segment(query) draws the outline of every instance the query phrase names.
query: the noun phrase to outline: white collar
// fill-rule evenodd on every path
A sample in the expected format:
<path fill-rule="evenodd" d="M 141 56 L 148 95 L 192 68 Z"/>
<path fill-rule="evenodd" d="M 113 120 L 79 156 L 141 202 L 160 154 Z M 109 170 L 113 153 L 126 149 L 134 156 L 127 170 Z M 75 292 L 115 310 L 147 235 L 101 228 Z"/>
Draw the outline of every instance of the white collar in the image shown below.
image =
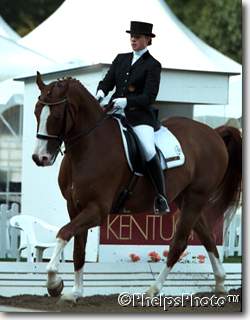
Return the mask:
<path fill-rule="evenodd" d="M 139 57 L 141 57 L 147 50 L 148 52 L 148 48 L 147 47 L 143 49 L 138 51 L 133 51 L 133 55 Z"/>

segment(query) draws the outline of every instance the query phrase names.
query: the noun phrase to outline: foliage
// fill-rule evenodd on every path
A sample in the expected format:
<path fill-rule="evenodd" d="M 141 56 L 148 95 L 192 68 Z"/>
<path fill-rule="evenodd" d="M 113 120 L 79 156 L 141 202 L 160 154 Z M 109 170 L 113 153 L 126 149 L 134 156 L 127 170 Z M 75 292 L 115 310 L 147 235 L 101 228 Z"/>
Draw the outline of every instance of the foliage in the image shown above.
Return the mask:
<path fill-rule="evenodd" d="M 242 5 L 241 0 L 211 0 L 207 1 L 203 0 L 165 0 L 170 7 L 179 19 L 199 37 L 211 46 L 240 63 L 242 60 Z"/>
<path fill-rule="evenodd" d="M 7 23 L 22 36 L 26 35 L 42 22 L 58 8 L 63 2 L 63 0 L 4 0 L 0 0 L 0 13 Z"/>

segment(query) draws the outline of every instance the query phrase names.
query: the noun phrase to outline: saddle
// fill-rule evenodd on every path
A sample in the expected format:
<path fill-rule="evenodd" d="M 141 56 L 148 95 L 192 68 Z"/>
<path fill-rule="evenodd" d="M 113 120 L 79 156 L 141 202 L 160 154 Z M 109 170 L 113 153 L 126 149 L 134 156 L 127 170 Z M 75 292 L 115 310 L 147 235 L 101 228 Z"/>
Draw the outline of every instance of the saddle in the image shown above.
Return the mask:
<path fill-rule="evenodd" d="M 140 141 L 131 126 L 123 115 L 117 113 L 113 113 L 112 116 L 117 122 L 119 126 L 123 143 L 123 145 L 127 161 L 132 173 L 128 185 L 122 190 L 113 204 L 111 213 L 118 213 L 124 206 L 125 201 L 132 195 L 135 186 L 139 177 L 144 175 L 146 172 L 146 167 L 145 165 L 146 161 L 143 149 Z M 160 160 L 161 166 L 163 170 L 183 165 L 185 161 L 185 157 L 179 142 L 173 134 L 164 126 L 161 126 L 155 133 L 155 146 Z"/>
<path fill-rule="evenodd" d="M 145 171 L 145 157 L 143 149 L 139 140 L 132 127 L 127 121 L 125 117 L 119 114 L 112 114 L 113 118 L 117 121 L 119 126 L 122 138 L 124 150 L 125 152 L 128 164 L 133 174 L 140 176 L 144 175 Z M 183 152 L 180 144 L 176 137 L 164 126 L 160 126 L 160 127 L 155 133 L 155 143 L 156 151 L 159 157 L 161 164 L 162 169 L 164 170 L 183 165 L 185 161 L 185 156 Z"/>

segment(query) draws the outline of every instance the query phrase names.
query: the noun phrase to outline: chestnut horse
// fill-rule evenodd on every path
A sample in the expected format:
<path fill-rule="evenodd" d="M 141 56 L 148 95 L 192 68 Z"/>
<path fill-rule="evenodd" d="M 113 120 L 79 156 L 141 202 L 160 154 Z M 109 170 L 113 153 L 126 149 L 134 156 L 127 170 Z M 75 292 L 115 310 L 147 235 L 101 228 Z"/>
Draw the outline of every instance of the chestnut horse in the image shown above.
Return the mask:
<path fill-rule="evenodd" d="M 60 255 L 65 245 L 74 237 L 74 250 L 73 255 L 75 275 L 75 284 L 70 294 L 62 296 L 66 299 L 75 300 L 82 295 L 82 281 L 85 258 L 85 251 L 88 229 L 103 224 L 120 192 L 128 183 L 132 174 L 127 163 L 117 122 L 112 116 L 108 117 L 95 99 L 78 80 L 70 78 L 55 81 L 46 85 L 42 80 L 41 76 L 38 72 L 36 81 L 41 93 L 36 104 L 35 111 L 37 122 L 37 142 L 33 157 L 34 162 L 39 166 L 49 166 L 53 164 L 63 141 L 66 151 L 62 161 L 59 176 L 59 185 L 63 196 L 66 200 L 70 221 L 60 229 L 57 235 L 57 243 L 50 261 L 47 266 L 48 278 L 47 284 L 48 292 L 53 296 L 59 296 L 63 289 L 63 280 L 57 275 Z M 223 218 L 224 212 L 230 212 L 238 205 L 241 183 L 242 141 L 240 131 L 231 127 L 223 126 L 214 130 L 206 125 L 187 118 L 178 117 L 168 119 L 163 123 L 169 130 L 173 132 L 180 142 L 186 159 L 184 164 L 180 167 L 166 170 L 165 175 L 167 183 L 167 195 L 170 202 L 174 201 L 181 211 L 175 235 L 171 244 L 166 264 L 156 280 L 147 291 L 148 296 L 152 297 L 159 293 L 168 274 L 186 247 L 191 230 L 195 231 L 208 253 L 212 266 L 216 283 L 216 291 L 224 292 L 225 273 L 222 266 L 213 236 L 212 229 L 218 218 Z M 153 211 L 154 189 L 145 176 L 139 178 L 134 190 L 133 195 L 125 204 L 127 209 L 135 213 Z"/>

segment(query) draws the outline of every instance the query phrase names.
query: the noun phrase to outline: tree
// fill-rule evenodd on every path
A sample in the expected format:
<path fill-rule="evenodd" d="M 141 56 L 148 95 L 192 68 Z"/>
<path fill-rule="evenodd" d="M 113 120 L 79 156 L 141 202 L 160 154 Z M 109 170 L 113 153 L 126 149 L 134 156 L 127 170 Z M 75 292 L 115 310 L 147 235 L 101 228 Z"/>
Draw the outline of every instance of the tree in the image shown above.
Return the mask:
<path fill-rule="evenodd" d="M 170 7 L 179 19 L 199 37 L 205 41 L 206 43 L 233 59 L 241 63 L 242 59 L 242 4 L 241 0 L 211 0 L 207 1 L 201 0 L 165 0 Z"/>
<path fill-rule="evenodd" d="M 42 22 L 58 8 L 64 1 L 62 0 L 2 0 L 0 2 L 0 13 L 9 25 L 22 36 L 23 36 L 30 32 Z"/>

